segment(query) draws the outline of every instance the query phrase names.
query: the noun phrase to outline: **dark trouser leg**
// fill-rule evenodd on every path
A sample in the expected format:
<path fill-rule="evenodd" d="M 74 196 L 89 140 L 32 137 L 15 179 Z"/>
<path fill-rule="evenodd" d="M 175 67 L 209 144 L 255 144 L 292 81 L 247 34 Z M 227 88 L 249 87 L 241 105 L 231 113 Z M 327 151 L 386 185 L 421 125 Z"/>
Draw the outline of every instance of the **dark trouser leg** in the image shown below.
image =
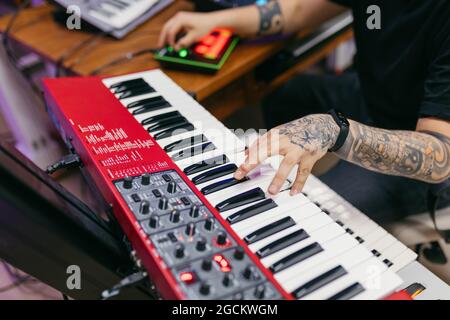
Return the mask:
<path fill-rule="evenodd" d="M 426 211 L 426 195 L 429 186 L 425 183 L 400 177 L 389 176 L 369 171 L 360 167 L 341 160 L 337 166 L 319 178 L 356 207 L 376 220 L 382 222 L 393 220 L 409 215 Z M 305 75 L 296 78 L 267 98 L 264 103 L 264 113 L 268 128 L 276 126 L 313 113 L 323 113 L 332 108 L 341 109 L 348 117 L 370 125 L 365 109 L 357 77 L 351 73 L 340 76 L 321 76 Z"/>

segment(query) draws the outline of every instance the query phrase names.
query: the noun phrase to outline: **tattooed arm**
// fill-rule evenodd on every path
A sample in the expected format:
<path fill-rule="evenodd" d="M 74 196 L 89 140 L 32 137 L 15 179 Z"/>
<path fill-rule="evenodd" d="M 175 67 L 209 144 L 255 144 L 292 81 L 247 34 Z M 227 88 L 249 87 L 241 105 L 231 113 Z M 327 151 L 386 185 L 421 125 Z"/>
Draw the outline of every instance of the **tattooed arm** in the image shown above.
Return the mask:
<path fill-rule="evenodd" d="M 438 183 L 450 178 L 450 123 L 442 120 L 434 119 L 420 119 L 417 129 L 427 131 L 399 131 L 379 129 L 367 126 L 354 121 L 350 121 L 350 133 L 344 145 L 337 153 L 339 157 L 368 169 L 386 174 L 402 176 L 431 183 Z M 236 179 L 240 179 L 270 156 L 280 154 L 284 157 L 276 175 L 269 188 L 270 194 L 277 194 L 290 173 L 294 166 L 298 164 L 297 176 L 291 190 L 292 195 L 301 191 L 315 163 L 326 154 L 329 149 L 335 144 L 340 130 L 331 116 L 325 114 L 309 115 L 274 129 L 257 141 L 248 151 L 248 157 L 235 174 Z"/>
<path fill-rule="evenodd" d="M 344 7 L 335 4 L 328 0 L 269 0 L 267 4 L 262 6 L 253 5 L 249 6 L 218 11 L 208 13 L 180 12 L 168 21 L 164 26 L 161 32 L 158 45 L 162 47 L 163 45 L 168 44 L 178 49 L 182 47 L 187 47 L 216 27 L 227 27 L 233 29 L 235 33 L 244 36 L 266 35 L 292 32 L 305 28 L 312 28 L 346 10 Z M 177 36 L 184 32 L 184 36 L 177 40 Z"/>
<path fill-rule="evenodd" d="M 400 131 L 379 129 L 366 126 L 351 120 L 350 134 L 344 145 L 337 153 L 343 159 L 373 171 L 394 175 L 402 176 L 424 181 L 430 183 L 440 183 L 450 178 L 450 131 L 447 127 L 447 134 L 432 131 Z M 418 130 L 423 126 L 424 121 L 441 121 L 433 119 L 422 119 L 419 123 Z"/>

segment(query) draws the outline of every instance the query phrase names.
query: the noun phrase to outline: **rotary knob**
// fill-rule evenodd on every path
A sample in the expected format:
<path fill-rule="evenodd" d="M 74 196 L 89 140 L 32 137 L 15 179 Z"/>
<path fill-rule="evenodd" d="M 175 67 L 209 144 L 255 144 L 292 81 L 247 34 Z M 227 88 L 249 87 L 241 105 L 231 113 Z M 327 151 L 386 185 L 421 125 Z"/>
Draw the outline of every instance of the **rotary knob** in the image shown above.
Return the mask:
<path fill-rule="evenodd" d="M 153 215 L 150 217 L 149 224 L 150 228 L 154 229 L 158 228 L 159 224 L 159 217 L 157 215 Z"/>
<path fill-rule="evenodd" d="M 144 185 L 149 185 L 150 183 L 150 175 L 147 173 L 146 173 L 142 175 L 141 178 L 141 184 Z"/>
<path fill-rule="evenodd" d="M 241 247 L 239 247 L 235 249 L 233 256 L 236 260 L 241 260 L 243 259 L 245 255 L 245 250 Z"/>
<path fill-rule="evenodd" d="M 254 295 L 257 299 L 263 299 L 265 296 L 265 292 L 266 290 L 265 285 L 259 285 L 255 288 Z"/>
<path fill-rule="evenodd" d="M 207 245 L 207 241 L 206 238 L 202 237 L 197 241 L 196 245 L 196 249 L 199 251 L 203 251 L 205 250 Z"/>
<path fill-rule="evenodd" d="M 185 231 L 186 235 L 190 237 L 194 236 L 196 231 L 195 224 L 193 223 L 189 223 L 186 227 Z"/>
<path fill-rule="evenodd" d="M 172 223 L 178 223 L 180 220 L 180 212 L 177 210 L 173 210 L 170 214 L 170 218 L 169 218 Z"/>
<path fill-rule="evenodd" d="M 125 177 L 123 180 L 123 188 L 126 189 L 131 189 L 133 186 L 133 178 L 131 177 Z"/>
<path fill-rule="evenodd" d="M 220 231 L 217 236 L 216 244 L 217 243 L 219 245 L 225 245 L 227 242 L 227 235 L 224 231 Z"/>
<path fill-rule="evenodd" d="M 228 273 L 229 274 L 225 274 L 223 278 L 222 283 L 225 287 L 229 287 L 233 285 L 233 280 L 234 278 L 232 274 Z"/>
<path fill-rule="evenodd" d="M 177 188 L 177 184 L 173 181 L 172 181 L 168 183 L 167 188 L 167 192 L 171 193 L 175 193 Z"/>
<path fill-rule="evenodd" d="M 200 212 L 199 207 L 197 206 L 192 206 L 190 209 L 190 210 L 189 214 L 191 218 L 197 218 L 199 216 Z"/>
<path fill-rule="evenodd" d="M 201 266 L 202 270 L 206 271 L 210 271 L 212 267 L 212 261 L 209 259 L 204 259 L 202 262 Z"/>
<path fill-rule="evenodd" d="M 243 274 L 244 278 L 248 280 L 252 280 L 256 278 L 256 270 L 254 266 L 253 265 L 249 265 L 244 269 Z"/>
<path fill-rule="evenodd" d="M 144 215 L 148 214 L 150 211 L 150 203 L 148 201 L 144 200 L 145 201 L 142 201 L 140 205 L 139 212 Z"/>
<path fill-rule="evenodd" d="M 185 255 L 185 250 L 184 245 L 181 244 L 177 244 L 175 248 L 175 257 L 180 259 L 184 257 Z"/>
<path fill-rule="evenodd" d="M 166 197 L 162 197 L 159 201 L 158 208 L 161 210 L 167 210 L 168 206 L 168 199 Z"/>
<path fill-rule="evenodd" d="M 200 286 L 199 291 L 201 295 L 209 295 L 211 287 L 207 282 L 203 282 Z"/>
<path fill-rule="evenodd" d="M 214 228 L 214 220 L 213 218 L 209 218 L 205 221 L 204 225 L 204 229 L 208 231 L 212 231 Z"/>

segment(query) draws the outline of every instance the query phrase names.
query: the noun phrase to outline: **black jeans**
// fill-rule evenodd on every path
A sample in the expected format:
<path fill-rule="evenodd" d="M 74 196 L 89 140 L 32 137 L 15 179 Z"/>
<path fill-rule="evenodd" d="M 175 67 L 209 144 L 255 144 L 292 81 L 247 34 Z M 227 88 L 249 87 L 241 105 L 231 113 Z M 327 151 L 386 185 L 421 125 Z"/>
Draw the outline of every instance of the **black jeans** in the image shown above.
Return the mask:
<path fill-rule="evenodd" d="M 409 215 L 427 211 L 426 206 L 426 198 L 429 184 L 406 178 L 386 175 L 370 171 L 345 161 L 340 161 L 338 165 L 319 178 L 349 202 L 373 219 L 381 223 L 396 220 Z M 263 103 L 263 111 L 267 127 L 272 128 L 276 126 L 310 114 L 319 113 L 324 113 L 333 108 L 337 108 L 341 110 L 351 119 L 370 125 L 372 124 L 366 110 L 357 75 L 353 73 L 347 73 L 340 76 L 328 75 L 323 76 L 309 75 L 300 75 L 266 98 Z"/>

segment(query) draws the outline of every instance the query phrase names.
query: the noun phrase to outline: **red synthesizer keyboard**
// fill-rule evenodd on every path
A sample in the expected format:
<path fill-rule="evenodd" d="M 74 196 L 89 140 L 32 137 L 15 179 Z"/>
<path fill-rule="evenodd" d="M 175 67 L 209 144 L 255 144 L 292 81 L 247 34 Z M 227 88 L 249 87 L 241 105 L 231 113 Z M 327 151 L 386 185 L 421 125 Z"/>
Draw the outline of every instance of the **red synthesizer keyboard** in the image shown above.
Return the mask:
<path fill-rule="evenodd" d="M 416 255 L 375 223 L 344 201 L 312 176 L 303 194 L 291 198 L 286 191 L 273 198 L 265 192 L 275 171 L 270 163 L 263 165 L 243 181 L 233 180 L 233 173 L 245 157 L 245 146 L 237 137 L 159 70 L 154 70 L 110 78 L 89 77 L 87 78 L 44 79 L 44 90 L 48 111 L 62 136 L 80 156 L 89 174 L 107 202 L 111 204 L 114 214 L 162 297 L 168 299 L 381 299 L 394 292 L 402 282 L 395 272 L 415 259 Z"/>

